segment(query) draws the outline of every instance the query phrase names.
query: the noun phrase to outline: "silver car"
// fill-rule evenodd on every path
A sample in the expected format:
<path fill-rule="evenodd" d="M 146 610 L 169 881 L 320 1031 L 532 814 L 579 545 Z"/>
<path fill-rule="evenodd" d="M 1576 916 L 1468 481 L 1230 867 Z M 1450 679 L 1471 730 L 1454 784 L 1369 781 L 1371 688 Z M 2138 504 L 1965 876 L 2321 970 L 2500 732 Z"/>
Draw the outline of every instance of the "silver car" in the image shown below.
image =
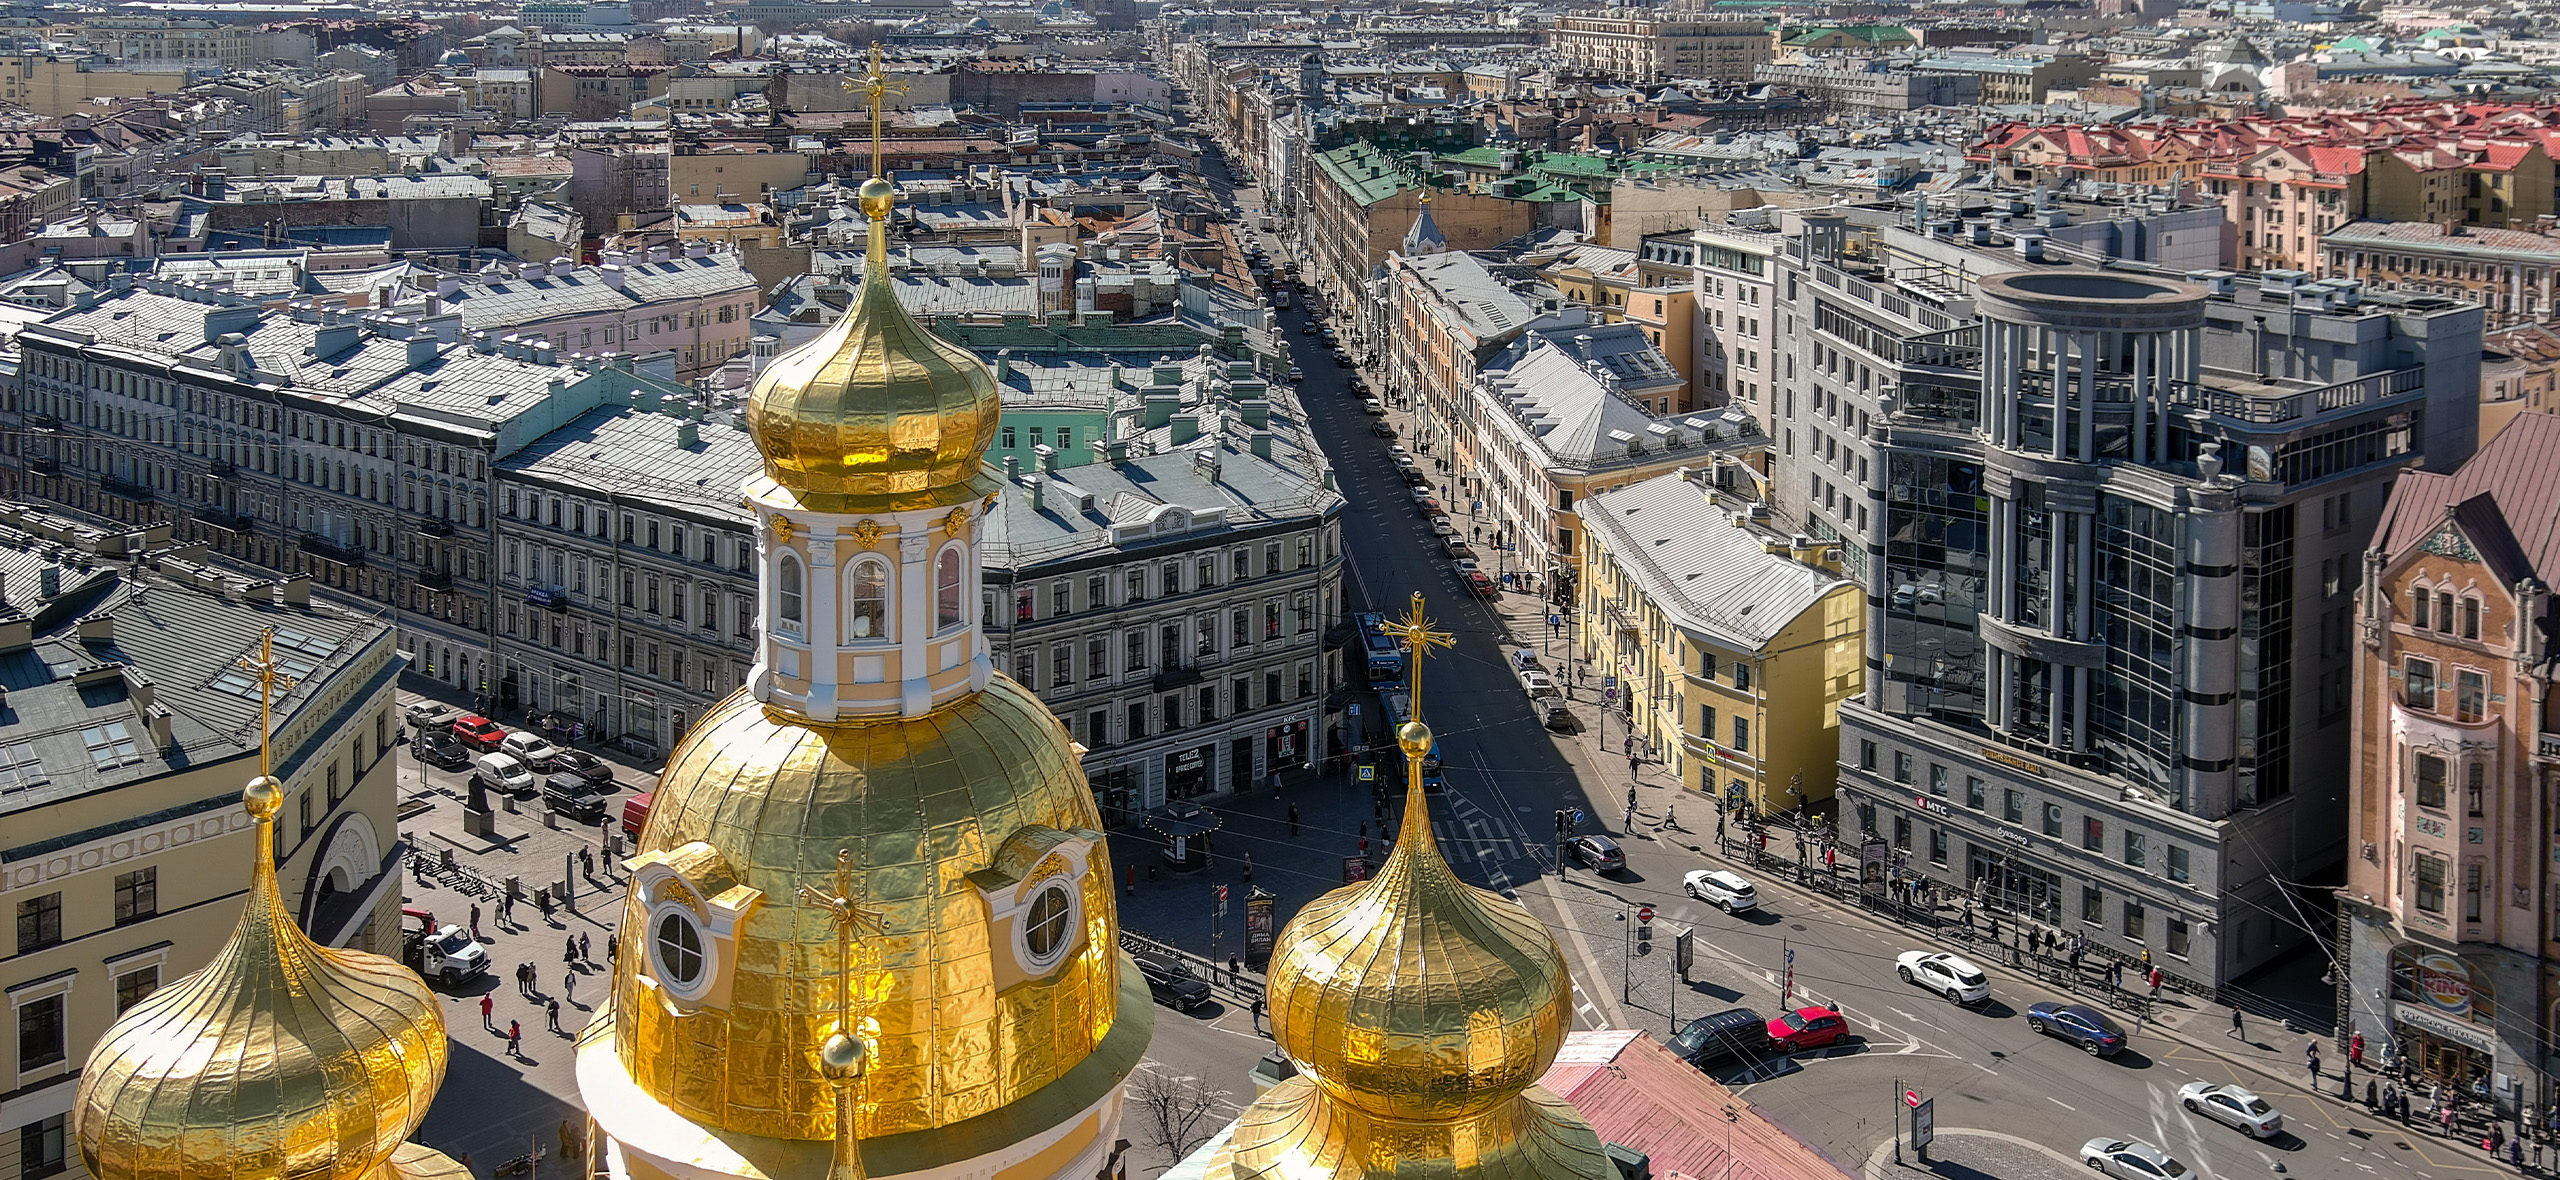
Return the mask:
<path fill-rule="evenodd" d="M 2185 1180 L 2196 1175 L 2187 1165 L 2154 1146 L 2138 1140 L 2099 1138 L 2086 1142 L 2079 1152 L 2081 1162 L 2103 1173 L 2125 1180 Z"/>
<path fill-rule="evenodd" d="M 2198 1080 L 2182 1086 L 2178 1092 L 2181 1105 L 2190 1112 L 2199 1113 L 2261 1139 L 2270 1138 L 2282 1132 L 2283 1118 L 2263 1098 L 2240 1086 Z"/>

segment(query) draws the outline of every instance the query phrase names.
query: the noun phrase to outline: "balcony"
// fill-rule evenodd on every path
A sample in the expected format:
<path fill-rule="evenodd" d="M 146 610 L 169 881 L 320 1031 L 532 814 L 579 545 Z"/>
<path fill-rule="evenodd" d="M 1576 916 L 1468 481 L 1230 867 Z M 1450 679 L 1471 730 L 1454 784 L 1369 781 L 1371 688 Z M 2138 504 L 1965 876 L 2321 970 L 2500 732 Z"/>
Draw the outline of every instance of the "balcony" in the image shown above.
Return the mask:
<path fill-rule="evenodd" d="M 298 547 L 304 552 L 323 559 L 346 565 L 359 567 L 367 564 L 367 556 L 361 548 L 351 544 L 341 543 L 318 534 L 304 532 L 298 540 Z"/>
<path fill-rule="evenodd" d="M 102 476 L 99 481 L 100 489 L 109 494 L 139 502 L 149 502 L 156 499 L 157 491 L 146 484 L 122 478 Z"/>
<path fill-rule="evenodd" d="M 254 520 L 244 514 L 217 508 L 208 507 L 194 512 L 194 520 L 200 525 L 236 533 L 254 532 Z"/>
<path fill-rule="evenodd" d="M 1161 691 L 1203 682 L 1207 677 L 1197 667 L 1186 665 L 1175 665 L 1162 668 L 1155 672 L 1150 681 L 1153 690 Z"/>
<path fill-rule="evenodd" d="M 2536 757 L 2543 761 L 2560 762 L 2560 733 L 2541 733 L 2537 738 Z"/>
<path fill-rule="evenodd" d="M 2330 412 L 2374 404 L 2424 390 L 2427 375 L 2423 369 L 2413 368 L 2381 373 L 2313 388 L 2290 391 L 2279 386 L 2250 384 L 2237 388 L 2218 388 L 2180 382 L 2170 386 L 2169 402 L 2249 424 L 2274 425 L 2307 419 Z"/>
<path fill-rule="evenodd" d="M 437 538 L 453 536 L 455 529 L 450 521 L 439 518 L 425 518 L 418 524 L 417 531 L 420 535 Z"/>
<path fill-rule="evenodd" d="M 58 418 L 51 415 L 30 413 L 25 416 L 26 423 L 31 430 L 49 432 L 58 430 L 61 424 Z"/>
<path fill-rule="evenodd" d="M 60 472 L 60 466 L 57 460 L 47 457 L 32 457 L 27 460 L 28 469 L 37 474 L 49 476 L 58 476 Z"/>
<path fill-rule="evenodd" d="M 236 472 L 236 466 L 231 460 L 218 458 L 209 461 L 209 472 L 212 477 L 223 478 L 233 476 Z"/>
<path fill-rule="evenodd" d="M 418 573 L 414 579 L 418 587 L 435 590 L 445 590 L 451 587 L 453 580 L 452 574 L 445 570 L 431 570 Z"/>

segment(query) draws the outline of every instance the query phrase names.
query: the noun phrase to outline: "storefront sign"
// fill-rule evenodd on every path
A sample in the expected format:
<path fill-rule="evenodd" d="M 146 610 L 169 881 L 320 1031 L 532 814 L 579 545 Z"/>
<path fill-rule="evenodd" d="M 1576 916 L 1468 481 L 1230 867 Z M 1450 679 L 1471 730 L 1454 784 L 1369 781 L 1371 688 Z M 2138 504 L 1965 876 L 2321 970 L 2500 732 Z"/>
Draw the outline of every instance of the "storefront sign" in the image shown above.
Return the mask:
<path fill-rule="evenodd" d="M 2426 1009 L 2406 1003 L 2394 1003 L 2393 1012 L 2396 1022 L 2404 1028 L 2417 1030 L 2485 1054 L 2495 1055 L 2495 1043 L 2489 1032 L 2471 1025 L 2446 1019 Z"/>
<path fill-rule="evenodd" d="M 2442 953 L 2427 952 L 2417 955 L 2415 981 L 2417 998 L 2429 1008 L 2450 1017 L 2466 1018 L 2470 1015 L 2472 995 L 2469 966 L 2459 959 Z"/>
<path fill-rule="evenodd" d="M 1980 751 L 1982 757 L 1991 762 L 2013 769 L 2042 777 L 2047 773 L 2043 765 L 1994 747 L 1983 747 Z"/>
<path fill-rule="evenodd" d="M 1245 903 L 1245 914 L 1247 953 L 1248 960 L 1257 964 L 1268 962 L 1274 943 L 1274 895 L 1257 887 L 1248 896 Z"/>
<path fill-rule="evenodd" d="M 1886 870 L 1887 846 L 1884 841 L 1877 839 L 1864 842 L 1861 849 L 1861 880 L 1862 892 L 1870 898 L 1881 900 L 1887 896 L 1887 874 Z"/>
<path fill-rule="evenodd" d="M 2021 848 L 2030 848 L 2033 844 L 2029 837 L 2023 833 L 2012 829 L 2004 828 L 1994 828 L 1991 833 L 1997 838 Z"/>

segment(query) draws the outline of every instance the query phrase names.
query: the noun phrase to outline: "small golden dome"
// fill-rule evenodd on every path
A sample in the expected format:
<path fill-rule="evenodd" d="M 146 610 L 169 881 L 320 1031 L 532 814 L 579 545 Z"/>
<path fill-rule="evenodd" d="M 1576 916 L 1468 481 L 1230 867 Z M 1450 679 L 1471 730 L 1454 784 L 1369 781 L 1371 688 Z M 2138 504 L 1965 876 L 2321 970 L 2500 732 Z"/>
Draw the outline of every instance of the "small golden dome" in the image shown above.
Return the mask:
<path fill-rule="evenodd" d="M 728 1137 L 822 1140 L 836 1133 L 836 1086 L 826 1072 L 857 1067 L 866 1080 L 860 1138 L 935 1132 L 1009 1107 L 1075 1072 L 1124 1026 L 1115 898 L 1104 849 L 1097 846 L 1072 903 L 1084 936 L 1076 951 L 1034 977 L 1019 968 L 1014 938 L 997 935 L 973 875 L 987 870 L 1026 878 L 1045 858 L 1012 838 L 1029 830 L 1099 834 L 1100 814 L 1064 728 L 1032 693 L 1000 674 L 987 687 L 925 715 L 816 724 L 771 710 L 742 689 L 711 709 L 668 760 L 637 852 L 672 852 L 700 842 L 729 872 L 714 887 L 757 890 L 762 899 L 740 922 L 727 966 L 727 1006 L 673 1010 L 640 975 L 648 948 L 627 941 L 615 976 L 614 1039 L 622 1067 L 639 1089 L 676 1114 Z M 864 973 L 867 1053 L 848 1059 L 839 1041 L 836 929 L 830 912 L 797 892 L 813 882 L 834 893 L 838 851 L 851 850 L 848 896 L 876 915 L 877 934 L 857 935 L 878 966 Z M 621 925 L 626 940 L 649 928 L 650 900 L 634 890 Z M 1108 1089 L 1055 1109 L 1080 1110 Z"/>
<path fill-rule="evenodd" d="M 888 272 L 886 221 L 896 198 L 893 185 L 876 175 L 859 189 L 858 201 L 870 225 L 863 280 L 848 313 L 828 331 L 776 359 L 757 380 L 748 403 L 748 423 L 764 459 L 766 475 L 808 509 L 833 512 L 872 512 L 938 508 L 982 499 L 996 490 L 997 481 L 984 470 L 983 457 L 997 426 L 1000 408 L 994 375 L 971 351 L 928 332 L 901 305 Z"/>
<path fill-rule="evenodd" d="M 272 820 L 283 795 L 275 780 L 261 775 L 243 791 L 243 807 L 258 821 L 252 886 L 239 925 L 208 966 L 155 992 L 117 1019 L 88 1057 L 73 1108 L 78 1148 L 91 1173 L 103 1180 L 194 1180 L 203 1176 L 363 1178 L 387 1167 L 395 1175 L 434 1176 L 451 1165 L 436 1153 L 403 1142 L 424 1118 L 446 1068 L 448 1045 L 438 1004 L 422 979 L 381 955 L 315 946 L 291 920 L 275 881 Z"/>
<path fill-rule="evenodd" d="M 1445 1120 L 1487 1111 L 1523 1094 L 1551 1064 L 1567 1032 L 1571 1010 L 1569 975 L 1555 942 L 1541 923 L 1519 904 L 1460 881 L 1437 850 L 1418 771 L 1431 743 L 1430 729 L 1415 721 L 1397 732 L 1410 766 L 1406 812 L 1391 856 L 1373 879 L 1328 893 L 1298 913 L 1277 941 L 1267 976 L 1271 1028 L 1281 1048 L 1333 1100 L 1388 1119 Z"/>

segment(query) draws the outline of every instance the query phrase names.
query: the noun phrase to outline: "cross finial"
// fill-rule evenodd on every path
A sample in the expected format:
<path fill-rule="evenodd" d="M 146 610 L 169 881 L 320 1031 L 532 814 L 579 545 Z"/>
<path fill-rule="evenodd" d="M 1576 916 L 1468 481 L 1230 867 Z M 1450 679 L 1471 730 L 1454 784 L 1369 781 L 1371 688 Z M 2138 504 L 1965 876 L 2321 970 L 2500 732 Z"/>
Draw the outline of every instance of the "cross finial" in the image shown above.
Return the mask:
<path fill-rule="evenodd" d="M 1422 712 L 1420 678 L 1422 659 L 1432 650 L 1446 649 L 1454 645 L 1454 634 L 1433 629 L 1434 621 L 1424 614 L 1424 596 L 1418 591 L 1411 593 L 1408 611 L 1402 619 L 1389 622 L 1381 626 L 1381 631 L 1402 641 L 1412 654 L 1410 693 L 1415 716 L 1419 717 Z"/>
<path fill-rule="evenodd" d="M 902 96 L 908 92 L 908 84 L 902 81 L 893 81 L 885 71 L 883 52 L 880 43 L 874 42 L 870 49 L 868 73 L 859 80 L 859 89 L 866 95 L 871 119 L 872 177 L 885 179 L 884 124 L 884 103 L 886 98 L 893 95 Z M 846 84 L 848 89 L 856 88 L 856 82 L 849 80 Z"/>
<path fill-rule="evenodd" d="M 278 693 L 292 688 L 298 683 L 294 678 L 283 675 L 273 655 L 274 627 L 262 631 L 259 653 L 253 657 L 244 657 L 237 661 L 239 667 L 251 673 L 259 688 L 260 702 L 260 731 L 259 748 L 261 777 L 272 772 L 271 748 L 272 706 Z"/>
<path fill-rule="evenodd" d="M 851 982 L 858 958 L 864 957 L 854 937 L 857 929 L 873 935 L 885 934 L 885 913 L 859 904 L 853 896 L 851 850 L 838 849 L 833 894 L 805 884 L 798 891 L 799 899 L 827 911 L 836 934 L 837 1027 L 819 1051 L 821 1072 L 837 1086 L 837 1125 L 829 1180 L 860 1180 L 863 1176 L 855 1126 L 858 1104 L 854 1093 L 867 1072 L 868 1050 L 856 1017 Z"/>

